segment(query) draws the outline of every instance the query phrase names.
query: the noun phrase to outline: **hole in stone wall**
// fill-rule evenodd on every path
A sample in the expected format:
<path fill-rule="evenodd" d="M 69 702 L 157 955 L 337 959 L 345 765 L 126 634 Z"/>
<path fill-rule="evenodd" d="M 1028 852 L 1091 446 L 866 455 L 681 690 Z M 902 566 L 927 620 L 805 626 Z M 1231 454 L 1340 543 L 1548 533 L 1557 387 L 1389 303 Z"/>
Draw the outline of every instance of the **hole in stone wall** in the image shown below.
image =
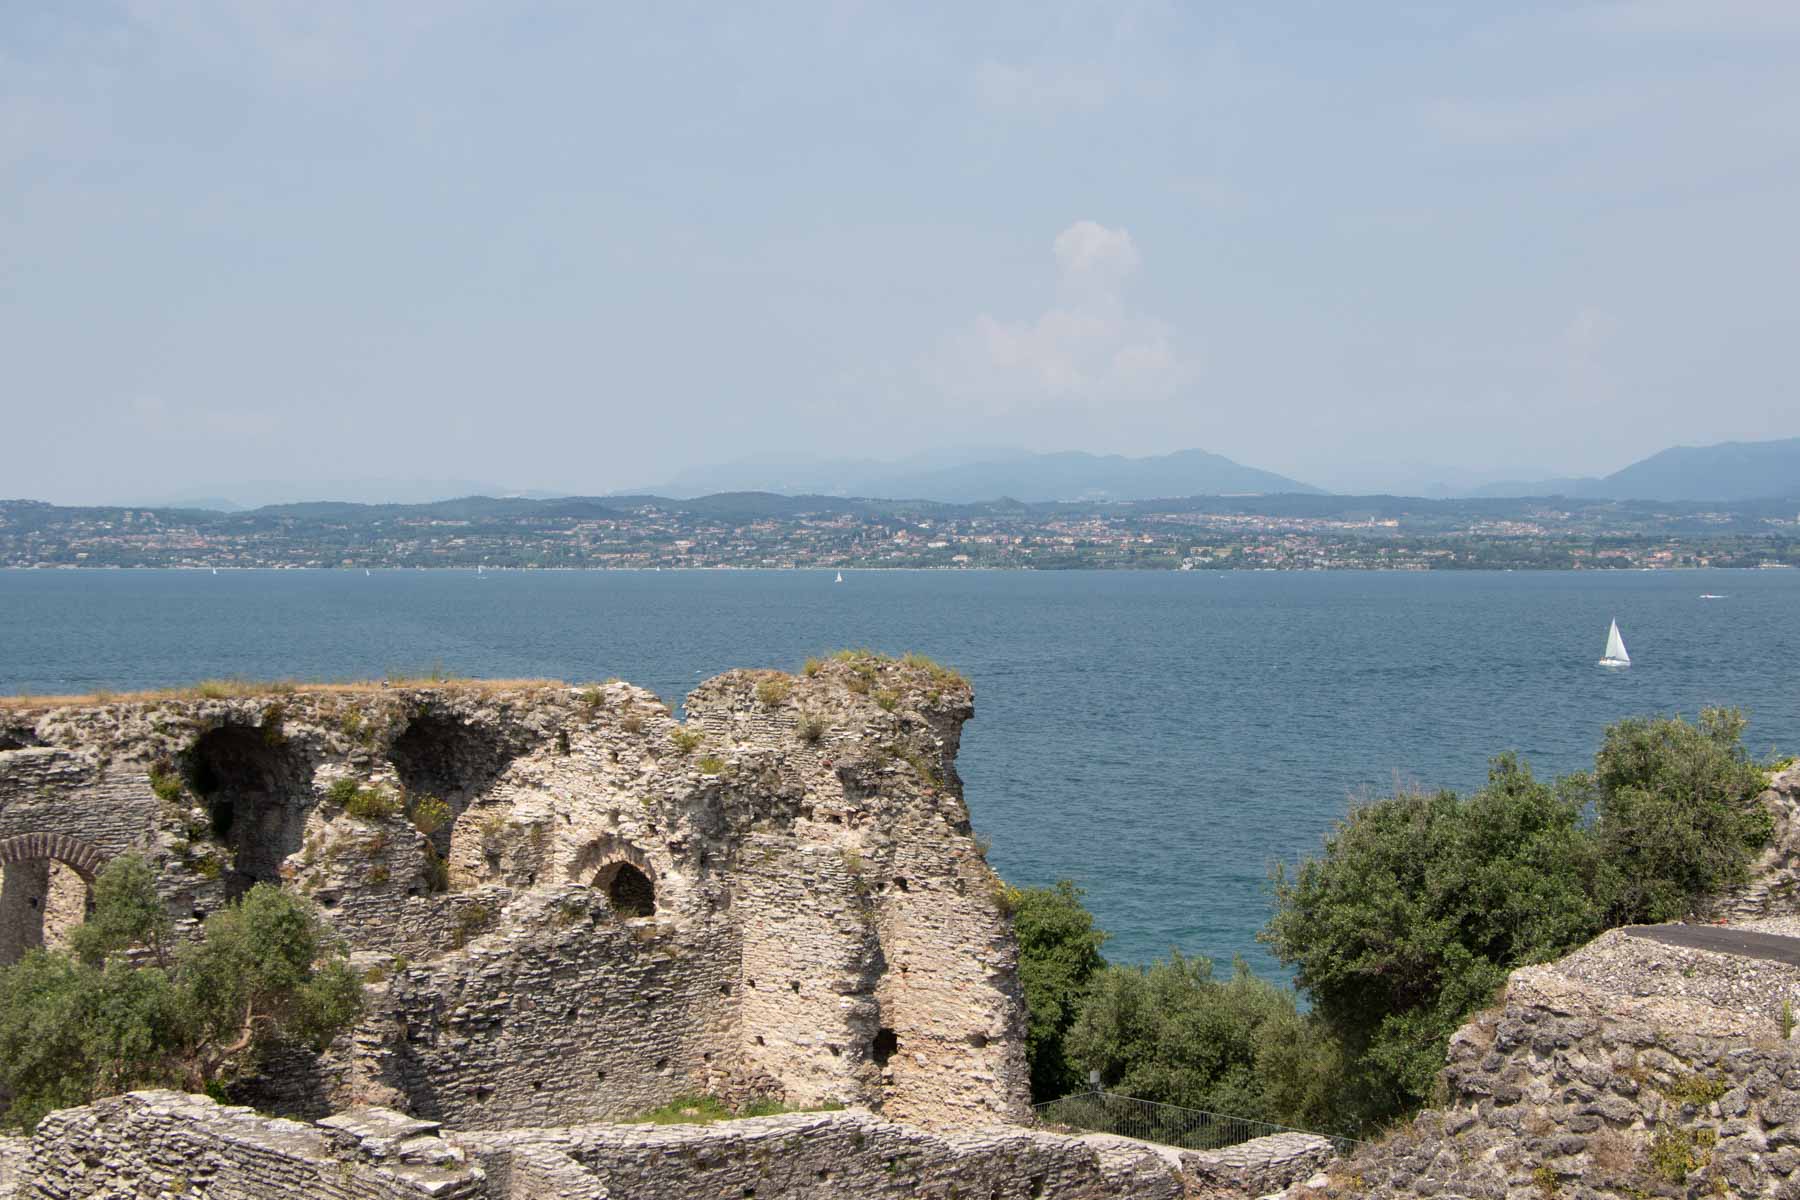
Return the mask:
<path fill-rule="evenodd" d="M 989 1038 L 985 1033 L 979 1032 L 969 1034 L 967 1041 L 973 1047 L 979 1049 L 987 1047 L 989 1043 Z"/>
<path fill-rule="evenodd" d="M 190 783 L 209 808 L 213 834 L 232 850 L 235 866 L 225 879 L 227 898 L 238 897 L 258 881 L 279 884 L 281 861 L 301 848 L 307 815 L 313 804 L 310 767 L 298 753 L 254 727 L 231 724 L 204 734 L 184 756 L 184 769 Z"/>
<path fill-rule="evenodd" d="M 38 746 L 42 744 L 34 735 L 16 730 L 0 730 L 0 752 L 18 750 Z"/>
<path fill-rule="evenodd" d="M 894 1030 L 887 1027 L 880 1027 L 871 1044 L 870 1057 L 878 1067 L 885 1067 L 898 1050 L 898 1039 Z"/>
<path fill-rule="evenodd" d="M 898 876 L 893 880 L 895 888 L 902 892 L 907 892 L 910 888 L 909 882 L 907 878 L 903 876 Z"/>
<path fill-rule="evenodd" d="M 794 993 L 798 994 L 801 990 L 801 983 L 798 979 L 791 981 L 791 988 Z"/>
<path fill-rule="evenodd" d="M 596 876 L 592 886 L 606 894 L 615 913 L 623 917 L 649 917 L 655 914 L 655 892 L 653 883 L 643 871 L 629 862 L 617 862 L 604 867 Z"/>
<path fill-rule="evenodd" d="M 38 948 L 66 949 L 69 932 L 85 920 L 92 902 L 87 884 L 73 868 L 54 860 L 31 860 L 6 864 L 0 872 L 0 966 L 17 962 L 27 951 Z"/>
<path fill-rule="evenodd" d="M 430 836 L 440 854 L 449 854 L 453 821 L 478 797 L 488 790 L 509 765 L 517 753 L 495 733 L 468 722 L 427 713 L 414 717 L 390 747 L 389 758 L 403 787 L 412 795 L 432 795 L 450 807 L 452 819 Z"/>

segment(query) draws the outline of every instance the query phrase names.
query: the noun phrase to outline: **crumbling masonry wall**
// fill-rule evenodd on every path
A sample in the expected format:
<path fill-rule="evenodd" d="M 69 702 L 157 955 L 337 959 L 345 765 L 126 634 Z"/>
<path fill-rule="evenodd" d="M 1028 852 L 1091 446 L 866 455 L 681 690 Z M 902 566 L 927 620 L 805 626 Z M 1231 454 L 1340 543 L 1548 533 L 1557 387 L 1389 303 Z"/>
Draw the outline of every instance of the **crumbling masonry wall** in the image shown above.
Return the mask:
<path fill-rule="evenodd" d="M 737 671 L 704 683 L 688 698 L 685 724 L 649 693 L 617 681 L 584 689 L 552 684 L 297 689 L 258 694 L 127 698 L 103 704 L 16 704 L 1 711 L 0 840 L 54 833 L 91 847 L 96 862 L 130 850 L 148 856 L 183 932 L 257 882 L 310 895 L 375 980 L 365 1022 L 323 1058 L 283 1051 L 240 1088 L 244 1098 L 274 1110 L 309 1116 L 371 1102 L 477 1129 L 586 1122 L 634 1113 L 694 1091 L 804 1105 L 853 1104 L 930 1127 L 1018 1120 L 1029 1113 L 1015 947 L 994 876 L 972 837 L 954 762 L 962 724 L 974 711 L 966 682 L 930 666 L 851 656 L 819 664 L 807 675 Z"/>

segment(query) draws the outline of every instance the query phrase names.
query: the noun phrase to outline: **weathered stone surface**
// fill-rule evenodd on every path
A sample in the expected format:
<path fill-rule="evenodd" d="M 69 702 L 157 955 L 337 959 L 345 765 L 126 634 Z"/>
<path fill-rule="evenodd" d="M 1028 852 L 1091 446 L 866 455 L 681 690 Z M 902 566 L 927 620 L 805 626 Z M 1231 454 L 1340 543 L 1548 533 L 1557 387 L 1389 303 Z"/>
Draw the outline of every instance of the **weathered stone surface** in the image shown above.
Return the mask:
<path fill-rule="evenodd" d="M 165 897 L 187 927 L 255 881 L 308 893 L 367 964 L 385 967 L 366 1022 L 322 1059 L 283 1053 L 242 1097 L 270 1110 L 310 1116 L 373 1102 L 468 1128 L 580 1122 L 638 1112 L 690 1091 L 769 1096 L 796 1105 L 849 1102 L 927 1125 L 1022 1119 L 1027 1112 L 1016 954 L 995 877 L 972 838 L 953 760 L 972 697 L 961 679 L 921 666 L 868 659 L 824 662 L 810 677 L 735 671 L 699 686 L 680 725 L 655 696 L 626 684 L 331 689 L 9 710 L 0 767 L 0 848 L 17 847 L 6 878 L 59 861 L 88 876 L 101 860 L 131 849 L 154 859 Z M 443 824 L 422 833 L 399 805 L 342 805 L 333 785 L 442 804 Z"/>
<path fill-rule="evenodd" d="M 412 1161 L 400 1157 L 368 1158 L 336 1145 L 325 1132 L 299 1122 L 259 1116 L 249 1109 L 220 1107 L 206 1098 L 171 1092 L 139 1092 L 52 1114 L 40 1122 L 20 1196 L 38 1200 L 70 1200 L 92 1197 L 205 1195 L 210 1200 L 292 1200 L 301 1196 L 345 1200 L 460 1200 L 489 1196 L 483 1173 L 450 1147 L 438 1162 Z"/>
<path fill-rule="evenodd" d="M 1800 1083 L 1800 1045 L 1784 1035 L 1783 1000 L 1800 1007 L 1800 967 L 1660 944 L 1613 931 L 1556 963 L 1514 971 L 1501 1006 L 1479 1015 L 1452 1038 L 1442 1080 L 1448 1103 L 1426 1112 L 1385 1142 L 1288 1191 L 1288 1197 L 1501 1197 L 1537 1200 L 1545 1196 L 1774 1196 L 1796 1194 L 1800 1157 L 1770 1152 L 1790 1138 L 1800 1145 L 1800 1110 L 1788 1081 Z"/>

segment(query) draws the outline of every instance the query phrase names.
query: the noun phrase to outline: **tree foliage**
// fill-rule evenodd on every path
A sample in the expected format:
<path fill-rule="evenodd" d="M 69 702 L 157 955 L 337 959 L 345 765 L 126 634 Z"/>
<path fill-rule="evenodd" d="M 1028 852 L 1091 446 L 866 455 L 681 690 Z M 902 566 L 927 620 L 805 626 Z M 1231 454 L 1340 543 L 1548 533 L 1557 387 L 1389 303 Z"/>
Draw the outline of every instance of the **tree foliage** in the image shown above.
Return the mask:
<path fill-rule="evenodd" d="M 154 872 L 142 859 L 125 855 L 106 866 L 95 881 L 93 915 L 71 935 L 71 954 L 35 950 L 0 972 L 0 1093 L 11 1097 L 0 1123 L 32 1129 L 46 1112 L 135 1088 L 171 1085 L 206 1091 L 254 1064 L 259 1051 L 279 1040 L 300 1040 L 320 1048 L 355 1021 L 362 1008 L 361 984 L 307 901 L 269 885 L 256 885 L 241 901 L 209 917 L 201 940 L 175 948 L 166 909 L 154 889 Z"/>
<path fill-rule="evenodd" d="M 1326 1122 L 1337 1058 L 1335 1047 L 1313 1021 L 1298 1012 L 1293 991 L 1257 977 L 1243 960 L 1237 960 L 1228 979 L 1217 979 L 1211 960 L 1174 954 L 1147 967 L 1111 966 L 1098 974 L 1067 1040 L 1071 1057 L 1100 1071 L 1105 1089 L 1143 1099 L 1285 1124 Z"/>
<path fill-rule="evenodd" d="M 1742 714 L 1707 709 L 1696 726 L 1678 718 L 1625 720 L 1607 729 L 1592 772 L 1545 784 L 1512 754 L 1494 759 L 1486 786 L 1471 796 L 1406 792 L 1356 808 L 1328 837 L 1321 855 L 1275 877 L 1276 911 L 1264 933 L 1341 1045 L 1350 1064 L 1340 1108 L 1377 1123 L 1421 1103 L 1441 1067 L 1446 1039 L 1472 1012 L 1490 1002 L 1512 968 L 1560 956 L 1619 922 L 1677 919 L 1744 878 L 1752 856 L 1772 830 L 1769 816 L 1753 801 L 1766 779 L 1741 748 Z"/>
<path fill-rule="evenodd" d="M 1083 892 L 1067 879 L 1050 887 L 1010 888 L 1008 898 L 1014 914 L 1014 928 L 1020 949 L 1020 977 L 1027 1007 L 1027 1054 L 1034 1100 L 1043 1101 L 1058 1098 L 1081 1088 L 1085 1075 L 1066 1058 L 1065 1041 L 1092 977 L 1106 965 L 1100 949 L 1107 937 L 1081 902 Z"/>
<path fill-rule="evenodd" d="M 1706 709 L 1697 725 L 1676 719 L 1627 719 L 1607 728 L 1592 774 L 1582 780 L 1593 792 L 1601 852 L 1613 876 L 1607 901 L 1611 924 L 1669 921 L 1688 915 L 1705 898 L 1744 883 L 1754 854 L 1771 836 L 1773 824 L 1769 811 L 1748 801 L 1766 785 L 1766 771 L 1751 761 L 1740 740 L 1747 721 L 1738 709 Z"/>

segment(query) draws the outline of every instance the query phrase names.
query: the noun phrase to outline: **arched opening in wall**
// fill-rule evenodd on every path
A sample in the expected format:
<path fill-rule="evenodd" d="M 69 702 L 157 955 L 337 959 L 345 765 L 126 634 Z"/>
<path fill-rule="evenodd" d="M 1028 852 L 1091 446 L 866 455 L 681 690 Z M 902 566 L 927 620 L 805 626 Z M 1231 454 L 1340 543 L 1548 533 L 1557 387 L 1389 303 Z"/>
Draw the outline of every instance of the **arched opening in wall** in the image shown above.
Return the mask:
<path fill-rule="evenodd" d="M 897 1052 L 899 1045 L 896 1033 L 892 1028 L 880 1027 L 873 1039 L 870 1048 L 870 1058 L 879 1067 L 885 1067 Z"/>
<path fill-rule="evenodd" d="M 645 872 L 629 862 L 615 862 L 603 868 L 595 878 L 592 886 L 606 895 L 615 913 L 622 917 L 649 917 L 655 914 L 655 886 Z"/>
<path fill-rule="evenodd" d="M 234 866 L 225 879 L 227 897 L 240 896 L 258 881 L 279 884 L 281 861 L 301 848 L 306 817 L 313 803 L 310 768 L 301 755 L 260 728 L 231 724 L 204 734 L 185 755 L 184 766 L 189 782 L 208 807 L 213 835 L 232 851 Z"/>
<path fill-rule="evenodd" d="M 431 795 L 448 806 L 451 818 L 429 835 L 440 856 L 449 856 L 454 823 L 476 798 L 486 792 L 507 768 L 517 753 L 497 734 L 469 722 L 425 712 L 413 718 L 392 744 L 389 755 L 401 784 L 412 797 Z"/>
<path fill-rule="evenodd" d="M 69 932 L 85 920 L 92 903 L 88 880 L 66 863 L 40 858 L 22 861 L 8 861 L 0 869 L 0 966 L 13 964 L 34 948 L 66 949 Z"/>

